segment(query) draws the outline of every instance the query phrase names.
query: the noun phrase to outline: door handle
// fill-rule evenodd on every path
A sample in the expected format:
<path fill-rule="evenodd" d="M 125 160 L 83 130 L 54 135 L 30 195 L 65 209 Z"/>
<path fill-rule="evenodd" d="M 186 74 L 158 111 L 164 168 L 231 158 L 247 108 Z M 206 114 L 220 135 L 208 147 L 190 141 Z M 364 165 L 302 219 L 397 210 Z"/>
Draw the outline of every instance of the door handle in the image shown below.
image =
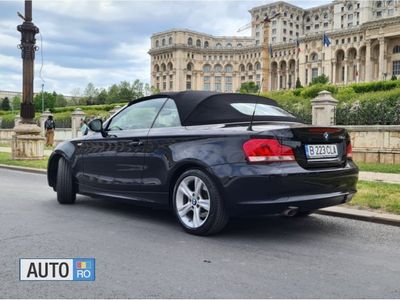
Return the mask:
<path fill-rule="evenodd" d="M 143 145 L 143 142 L 140 140 L 136 140 L 129 142 L 128 145 L 131 146 L 139 146 Z"/>

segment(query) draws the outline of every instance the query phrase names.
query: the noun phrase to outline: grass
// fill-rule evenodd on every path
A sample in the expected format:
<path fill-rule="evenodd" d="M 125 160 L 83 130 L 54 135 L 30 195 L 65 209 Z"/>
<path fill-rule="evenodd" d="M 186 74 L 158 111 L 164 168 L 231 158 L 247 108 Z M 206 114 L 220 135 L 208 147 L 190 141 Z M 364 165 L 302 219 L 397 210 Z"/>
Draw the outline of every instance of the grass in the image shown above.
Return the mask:
<path fill-rule="evenodd" d="M 11 143 L 9 142 L 0 142 L 0 147 L 11 147 Z"/>
<path fill-rule="evenodd" d="M 41 160 L 12 160 L 11 157 L 11 153 L 0 152 L 0 164 L 10 165 L 15 166 L 26 167 L 43 169 L 47 169 L 48 158 L 47 157 Z"/>
<path fill-rule="evenodd" d="M 400 174 L 400 164 L 386 164 L 370 163 L 366 163 L 356 162 L 357 166 L 359 167 L 360 171 L 376 172 L 383 173 L 393 173 Z"/>
<path fill-rule="evenodd" d="M 400 214 L 400 184 L 392 184 L 379 182 L 375 182 L 359 181 L 357 187 L 358 191 L 354 198 L 348 203 L 350 206 L 354 206 L 358 208 L 365 209 L 373 209 L 396 214 Z"/>

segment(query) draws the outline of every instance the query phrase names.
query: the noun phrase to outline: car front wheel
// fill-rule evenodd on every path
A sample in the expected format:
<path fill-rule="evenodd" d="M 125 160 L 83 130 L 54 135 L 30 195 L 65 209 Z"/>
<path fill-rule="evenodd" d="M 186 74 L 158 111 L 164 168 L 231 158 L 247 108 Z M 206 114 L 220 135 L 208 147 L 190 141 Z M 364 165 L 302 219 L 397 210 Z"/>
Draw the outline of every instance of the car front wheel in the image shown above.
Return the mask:
<path fill-rule="evenodd" d="M 224 228 L 228 221 L 228 215 L 224 207 L 224 204 L 217 187 L 210 176 L 201 170 L 193 169 L 185 172 L 179 177 L 175 184 L 173 195 L 173 205 L 174 211 L 178 219 L 184 230 L 192 234 L 201 235 L 209 235 L 217 233 Z"/>

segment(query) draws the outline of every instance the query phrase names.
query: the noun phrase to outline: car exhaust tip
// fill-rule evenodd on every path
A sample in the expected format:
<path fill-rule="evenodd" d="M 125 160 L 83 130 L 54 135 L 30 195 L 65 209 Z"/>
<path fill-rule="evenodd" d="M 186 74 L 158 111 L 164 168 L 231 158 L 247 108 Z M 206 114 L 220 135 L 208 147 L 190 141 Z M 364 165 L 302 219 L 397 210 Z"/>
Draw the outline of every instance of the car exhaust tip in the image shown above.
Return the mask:
<path fill-rule="evenodd" d="M 298 210 L 298 207 L 289 207 L 283 211 L 282 214 L 282 215 L 286 216 L 291 217 L 297 214 Z"/>

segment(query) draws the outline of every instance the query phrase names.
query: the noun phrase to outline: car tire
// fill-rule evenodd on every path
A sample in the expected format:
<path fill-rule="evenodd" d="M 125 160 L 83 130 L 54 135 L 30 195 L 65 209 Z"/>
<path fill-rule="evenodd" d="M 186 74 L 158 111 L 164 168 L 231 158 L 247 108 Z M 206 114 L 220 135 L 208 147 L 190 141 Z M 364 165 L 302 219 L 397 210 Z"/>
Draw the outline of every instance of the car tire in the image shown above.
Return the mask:
<path fill-rule="evenodd" d="M 58 162 L 57 179 L 56 189 L 57 193 L 57 201 L 61 204 L 71 204 L 75 203 L 76 195 L 71 168 L 67 161 L 63 158 L 60 158 Z"/>
<path fill-rule="evenodd" d="M 174 187 L 172 200 L 174 213 L 185 231 L 191 234 L 198 235 L 211 235 L 220 232 L 226 225 L 229 219 L 228 214 L 224 206 L 223 200 L 217 186 L 211 177 L 203 171 L 198 169 L 190 169 L 182 174 L 177 180 Z M 196 189 L 197 186 L 201 186 L 200 188 Z"/>

